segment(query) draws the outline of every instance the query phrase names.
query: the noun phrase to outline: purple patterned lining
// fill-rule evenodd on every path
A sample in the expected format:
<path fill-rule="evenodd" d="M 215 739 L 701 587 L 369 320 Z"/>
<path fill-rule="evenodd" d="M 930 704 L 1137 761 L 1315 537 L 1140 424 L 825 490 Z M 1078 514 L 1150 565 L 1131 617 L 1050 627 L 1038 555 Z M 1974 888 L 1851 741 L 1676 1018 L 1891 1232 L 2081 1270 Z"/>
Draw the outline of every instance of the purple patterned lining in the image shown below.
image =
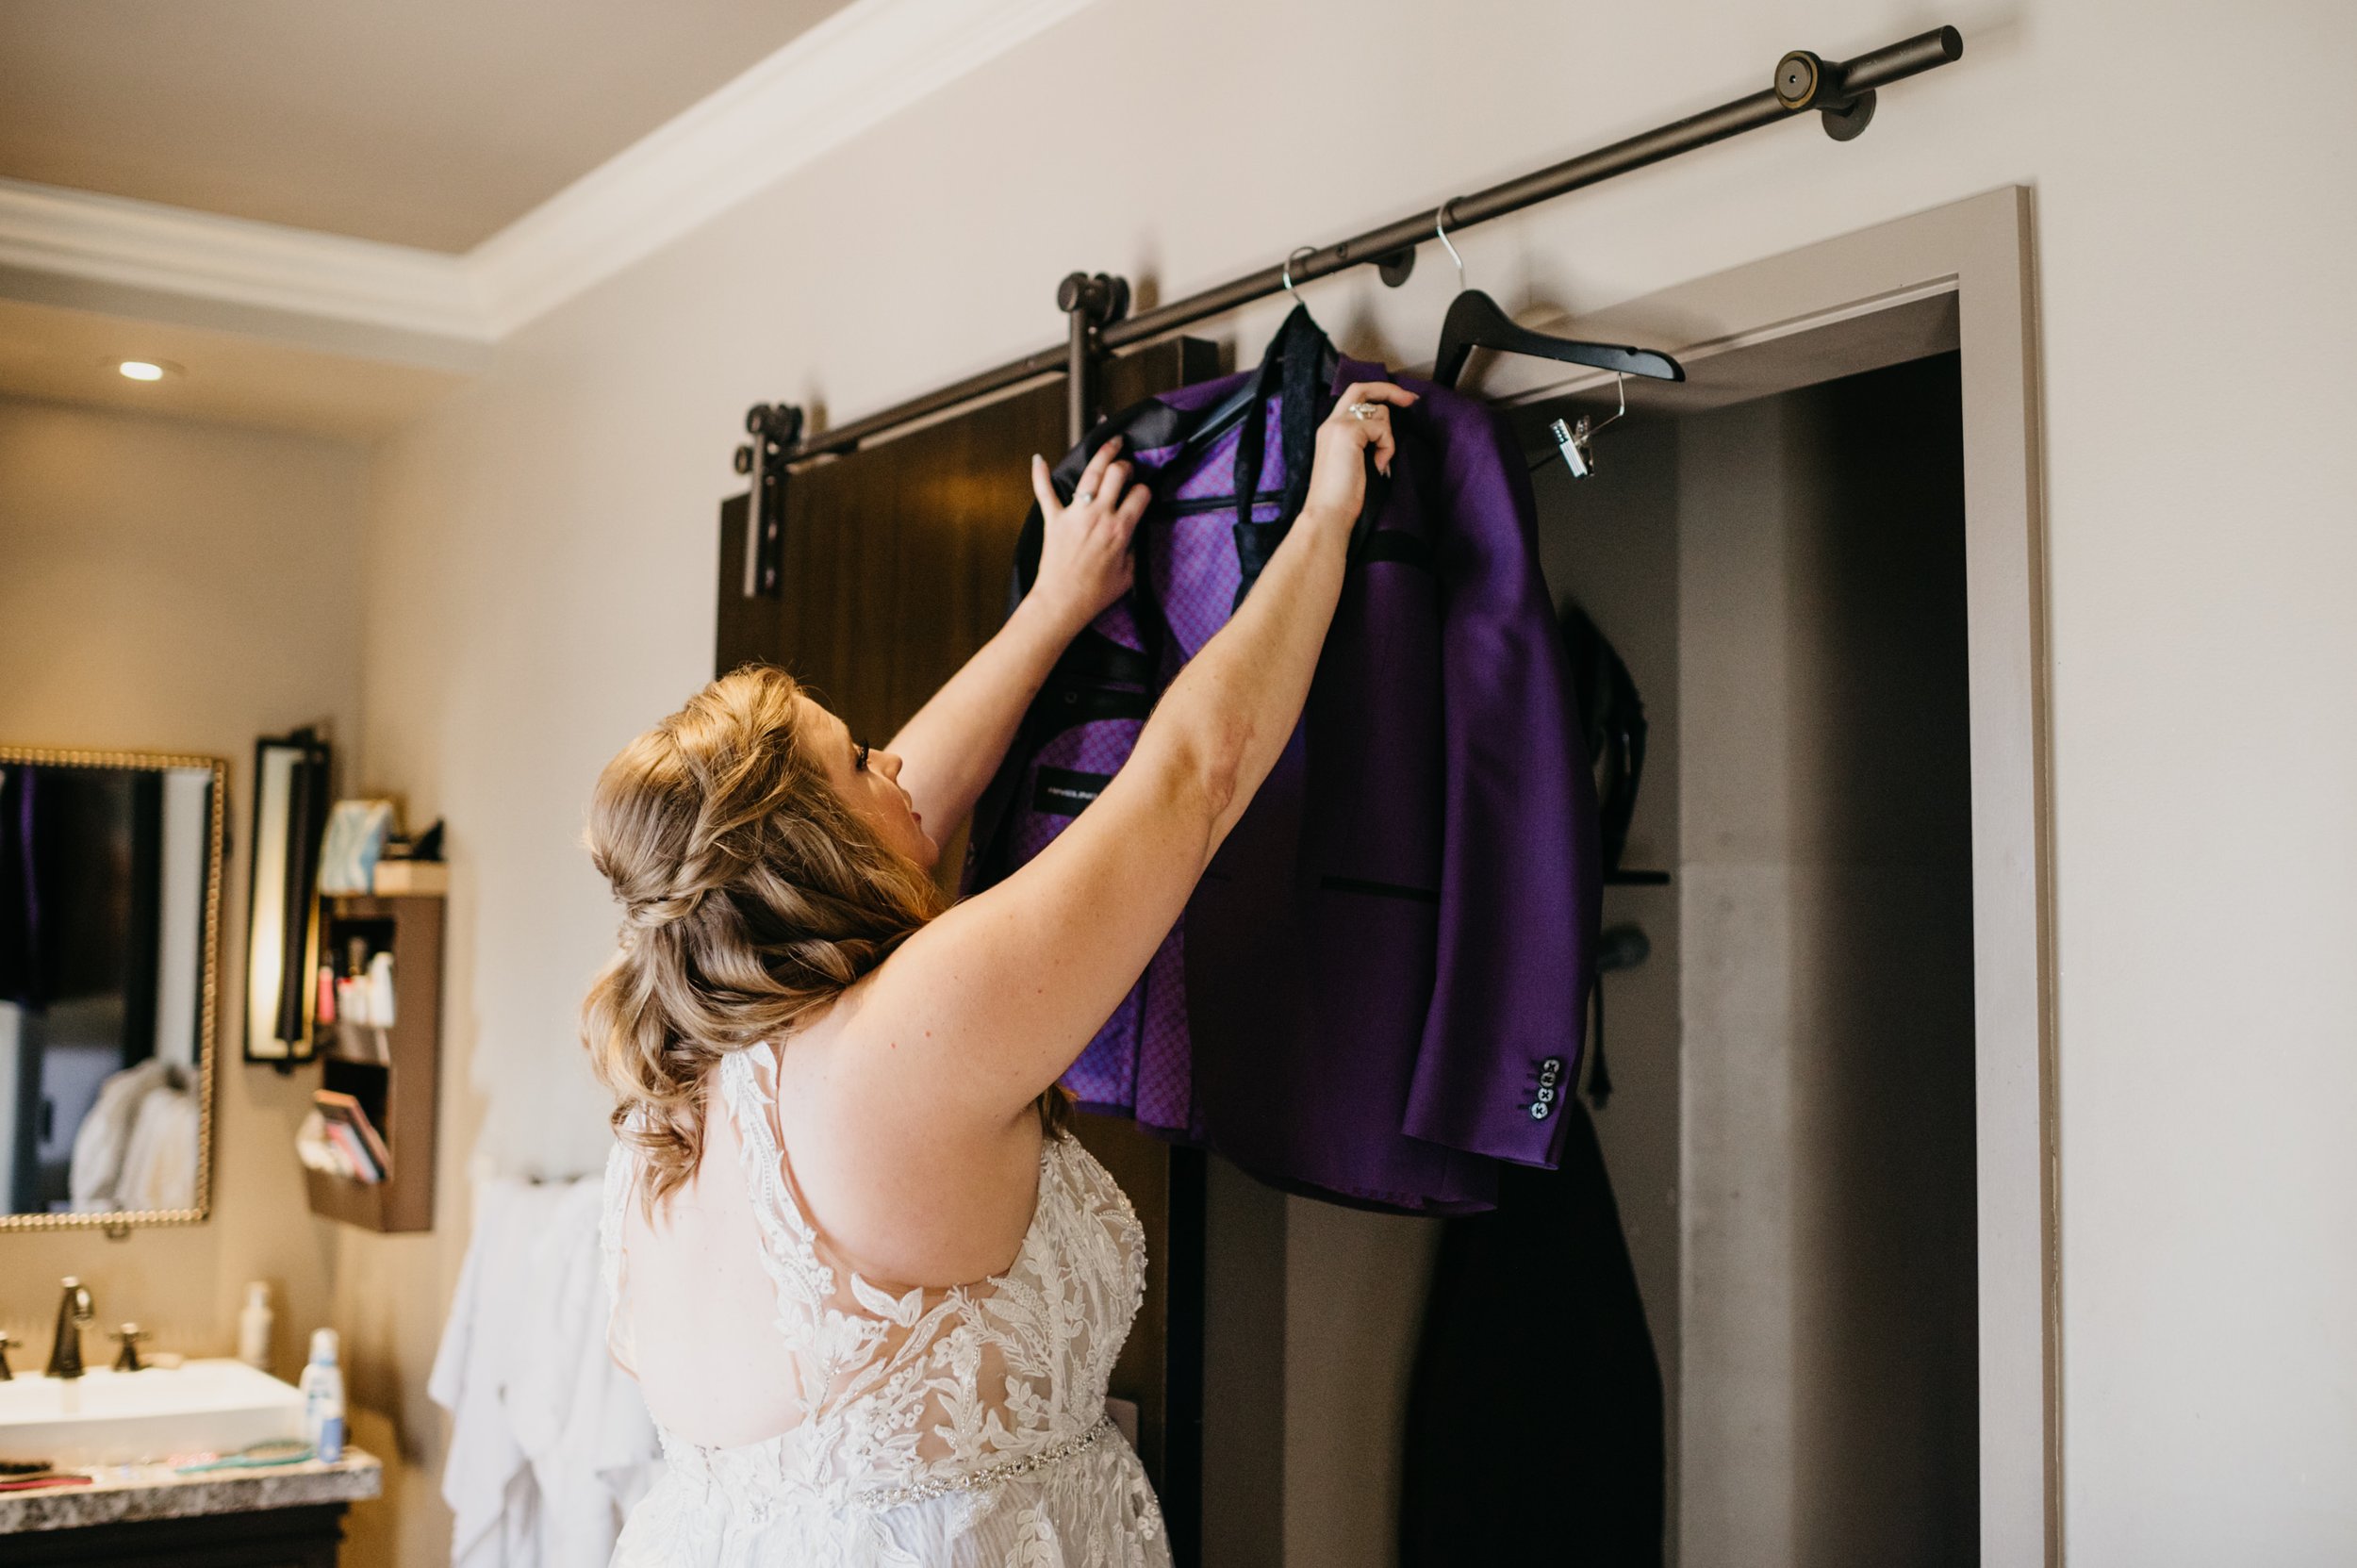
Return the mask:
<path fill-rule="evenodd" d="M 1110 776 L 1129 755 L 1143 725 L 1135 719 L 1109 719 L 1083 724 L 1056 735 L 1043 745 L 1022 782 L 1025 795 L 1014 827 L 1013 858 L 1019 866 L 1036 857 L 1075 819 L 1072 816 L 1038 809 L 1036 793 L 1042 767 Z M 1140 993 L 1133 988 L 1064 1076 L 1063 1082 L 1085 1105 L 1127 1108 L 1134 1098 Z M 1101 618 L 1097 629 L 1107 629 Z"/>
<path fill-rule="evenodd" d="M 1184 917 L 1159 947 L 1141 977 L 1062 1080 L 1086 1108 L 1129 1114 L 1142 1125 L 1180 1135 L 1189 1133 L 1193 1110 L 1193 1065 L 1185 981 Z M 1175 513 L 1167 503 L 1218 502 L 1233 497 L 1239 432 L 1228 433 L 1205 450 L 1175 482 L 1162 475 L 1161 500 L 1142 522 L 1140 541 L 1146 587 L 1169 633 L 1163 673 L 1166 681 L 1229 619 L 1241 580 L 1230 506 Z M 1074 819 L 1039 807 L 1036 793 L 1040 767 L 1110 775 L 1126 761 L 1143 726 L 1134 719 L 1089 722 L 1053 737 L 1041 748 L 1025 778 L 1011 846 L 1014 864 L 1028 863 Z M 1126 598 L 1098 617 L 1092 630 L 1129 648 L 1145 648 L 1131 599 Z M 1267 407 L 1261 491 L 1280 488 L 1285 482 L 1277 398 Z M 1185 451 L 1175 445 L 1135 452 L 1131 459 L 1144 471 L 1159 470 Z M 1251 511 L 1255 522 L 1275 521 L 1281 507 L 1265 502 Z"/>

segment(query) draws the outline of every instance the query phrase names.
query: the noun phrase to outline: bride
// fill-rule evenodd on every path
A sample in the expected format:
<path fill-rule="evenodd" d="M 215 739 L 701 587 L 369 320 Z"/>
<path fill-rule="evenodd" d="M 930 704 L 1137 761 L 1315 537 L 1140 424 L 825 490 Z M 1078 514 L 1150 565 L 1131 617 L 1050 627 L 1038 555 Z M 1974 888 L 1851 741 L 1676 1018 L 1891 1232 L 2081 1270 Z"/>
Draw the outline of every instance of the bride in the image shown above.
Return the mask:
<path fill-rule="evenodd" d="M 598 1075 L 618 1099 L 604 1230 L 616 1360 L 637 1379 L 663 1437 L 668 1473 L 628 1521 L 617 1565 L 1162 1565 L 1170 1560 L 1158 1509 L 1138 1461 L 1103 1415 L 1107 1379 L 1141 1297 L 1141 1230 L 1114 1181 L 1064 1131 L 1059 1079 L 1137 978 L 1294 730 L 1339 595 L 1368 451 L 1388 470 L 1392 408 L 1415 400 L 1396 386 L 1354 385 L 1321 429 L 1304 507 L 1242 606 L 1171 685 L 1114 780 L 1053 844 L 1003 883 L 946 909 L 929 876 L 942 838 L 969 812 L 1061 652 L 1130 585 L 1129 539 L 1149 500 L 1110 444 L 1095 455 L 1066 507 L 1033 460 L 1046 536 L 1038 583 L 1007 624 L 882 750 L 872 750 L 782 671 L 750 668 L 715 682 L 607 765 L 589 810 L 590 852 L 626 912 L 619 948 L 588 996 L 584 1033 Z"/>

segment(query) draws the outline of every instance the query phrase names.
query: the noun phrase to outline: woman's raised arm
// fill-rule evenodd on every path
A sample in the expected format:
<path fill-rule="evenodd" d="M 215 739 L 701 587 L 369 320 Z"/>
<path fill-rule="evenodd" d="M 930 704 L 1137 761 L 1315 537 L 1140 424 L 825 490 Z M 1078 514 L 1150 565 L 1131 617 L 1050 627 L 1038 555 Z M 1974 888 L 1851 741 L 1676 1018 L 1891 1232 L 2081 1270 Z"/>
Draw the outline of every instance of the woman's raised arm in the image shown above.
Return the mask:
<path fill-rule="evenodd" d="M 1044 459 L 1032 458 L 1032 481 L 1044 516 L 1042 560 L 1037 581 L 1003 627 L 905 724 L 887 748 L 901 763 L 899 782 L 938 839 L 947 837 L 970 812 L 1010 746 L 1021 718 L 1072 638 L 1130 586 L 1133 569 L 1129 541 L 1151 497 L 1146 485 L 1129 486 L 1130 466 L 1117 459 L 1118 437 L 1098 450 L 1079 482 L 1072 505 L 1062 504 L 1054 493 Z"/>
<path fill-rule="evenodd" d="M 857 1023 L 859 1073 L 885 1102 L 935 1122 L 952 1116 L 977 1128 L 1017 1116 L 1065 1070 L 1128 990 L 1171 928 L 1213 853 L 1272 768 L 1294 727 L 1341 593 L 1349 538 L 1363 499 L 1366 453 L 1387 472 L 1393 453 L 1390 410 L 1416 401 L 1405 388 L 1378 382 L 1351 387 L 1321 431 L 1304 507 L 1240 608 L 1171 684 L 1113 781 L 1045 851 L 1002 883 L 957 905 L 911 937 L 868 981 Z"/>

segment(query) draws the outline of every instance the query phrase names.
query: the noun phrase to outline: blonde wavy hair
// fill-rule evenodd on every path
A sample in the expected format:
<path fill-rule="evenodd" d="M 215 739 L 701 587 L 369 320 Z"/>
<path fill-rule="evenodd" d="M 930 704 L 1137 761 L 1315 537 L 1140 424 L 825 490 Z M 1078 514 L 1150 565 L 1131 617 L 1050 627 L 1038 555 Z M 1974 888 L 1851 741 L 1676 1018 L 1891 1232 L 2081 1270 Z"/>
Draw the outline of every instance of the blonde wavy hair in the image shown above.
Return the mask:
<path fill-rule="evenodd" d="M 694 1174 L 704 1149 L 704 1078 L 723 1056 L 761 1041 L 781 1041 L 827 1007 L 947 905 L 926 869 L 892 849 L 837 794 L 820 762 L 799 742 L 800 685 L 782 669 L 750 666 L 713 682 L 677 712 L 626 746 L 602 771 L 591 799 L 586 837 L 591 857 L 625 911 L 618 949 L 594 982 L 584 1005 L 584 1038 L 598 1078 L 616 1098 L 614 1127 L 641 1151 L 641 1198 L 649 1213 Z M 1042 1120 L 1051 1131 L 1062 1121 L 1063 1096 L 1052 1088 L 1041 1100 Z"/>

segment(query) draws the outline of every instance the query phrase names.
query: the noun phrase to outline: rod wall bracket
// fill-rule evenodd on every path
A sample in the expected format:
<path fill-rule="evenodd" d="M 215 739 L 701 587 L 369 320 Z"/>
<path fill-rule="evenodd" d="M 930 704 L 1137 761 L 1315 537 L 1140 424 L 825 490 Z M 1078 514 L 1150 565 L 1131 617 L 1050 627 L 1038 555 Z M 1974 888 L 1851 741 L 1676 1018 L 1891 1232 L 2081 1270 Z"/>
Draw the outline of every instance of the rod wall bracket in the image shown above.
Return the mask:
<path fill-rule="evenodd" d="M 1779 60 L 1774 74 L 1773 90 L 1779 104 L 1789 112 L 1817 108 L 1825 133 L 1838 141 L 1854 140 L 1871 122 L 1876 99 L 1871 88 L 1855 93 L 1846 91 L 1842 67 L 1805 50 L 1794 50 Z"/>
<path fill-rule="evenodd" d="M 1126 317 L 1131 294 L 1127 280 L 1113 275 L 1075 272 L 1067 275 L 1058 286 L 1057 305 L 1068 317 L 1067 374 L 1067 415 L 1068 441 L 1078 444 L 1096 421 L 1099 413 L 1099 364 L 1104 352 L 1100 338 L 1102 328 Z"/>
<path fill-rule="evenodd" d="M 747 413 L 744 426 L 752 439 L 735 449 L 734 470 L 750 480 L 744 557 L 743 596 L 749 598 L 774 596 L 781 590 L 787 453 L 800 437 L 804 416 L 798 404 L 756 404 Z"/>

